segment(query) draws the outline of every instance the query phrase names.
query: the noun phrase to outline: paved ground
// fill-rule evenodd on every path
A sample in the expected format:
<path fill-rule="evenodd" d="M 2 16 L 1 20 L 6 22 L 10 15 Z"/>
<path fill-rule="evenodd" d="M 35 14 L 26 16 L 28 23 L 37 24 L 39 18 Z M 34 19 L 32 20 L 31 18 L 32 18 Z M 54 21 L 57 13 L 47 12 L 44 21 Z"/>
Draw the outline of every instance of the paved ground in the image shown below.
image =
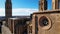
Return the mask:
<path fill-rule="evenodd" d="M 3 25 L 2 26 L 2 34 L 12 34 L 8 27 L 7 27 Z"/>

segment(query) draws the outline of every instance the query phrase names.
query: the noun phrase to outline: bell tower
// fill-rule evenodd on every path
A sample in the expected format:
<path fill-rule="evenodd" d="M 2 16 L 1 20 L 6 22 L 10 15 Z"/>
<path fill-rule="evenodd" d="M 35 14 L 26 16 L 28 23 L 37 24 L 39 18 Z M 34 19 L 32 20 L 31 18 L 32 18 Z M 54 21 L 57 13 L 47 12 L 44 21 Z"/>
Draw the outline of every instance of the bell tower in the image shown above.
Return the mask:
<path fill-rule="evenodd" d="M 11 18 L 12 16 L 12 5 L 11 0 L 6 0 L 5 5 L 5 11 L 6 23 L 5 25 L 8 27 L 8 18 Z"/>
<path fill-rule="evenodd" d="M 6 18 L 8 18 L 12 17 L 12 5 L 11 0 L 6 0 L 5 5 L 5 14 Z"/>
<path fill-rule="evenodd" d="M 47 0 L 40 0 L 39 3 L 39 11 L 47 10 Z"/>

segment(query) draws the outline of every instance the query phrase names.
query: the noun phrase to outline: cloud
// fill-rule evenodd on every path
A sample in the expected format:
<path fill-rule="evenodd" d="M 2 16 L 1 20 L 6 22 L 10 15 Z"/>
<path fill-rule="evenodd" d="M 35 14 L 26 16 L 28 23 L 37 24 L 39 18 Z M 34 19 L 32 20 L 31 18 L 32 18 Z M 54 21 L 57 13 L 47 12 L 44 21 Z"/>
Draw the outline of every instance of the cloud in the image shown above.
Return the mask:
<path fill-rule="evenodd" d="M 32 14 L 33 12 L 37 12 L 38 10 L 39 9 L 35 9 L 25 8 L 15 8 L 17 9 L 12 9 L 12 15 L 15 16 L 20 16 L 24 15 L 24 16 Z M 5 16 L 5 9 L 0 9 L 0 16 Z"/>
<path fill-rule="evenodd" d="M 0 12 L 0 16 L 5 16 L 5 9 L 2 9 L 1 7 Z"/>

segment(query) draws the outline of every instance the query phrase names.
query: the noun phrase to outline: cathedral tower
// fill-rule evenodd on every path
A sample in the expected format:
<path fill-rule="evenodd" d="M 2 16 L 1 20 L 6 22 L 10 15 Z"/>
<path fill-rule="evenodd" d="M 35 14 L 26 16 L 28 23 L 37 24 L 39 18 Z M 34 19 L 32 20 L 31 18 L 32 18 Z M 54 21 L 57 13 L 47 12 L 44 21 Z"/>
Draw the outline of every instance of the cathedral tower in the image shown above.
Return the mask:
<path fill-rule="evenodd" d="M 52 0 L 52 8 L 53 10 L 58 9 L 60 8 L 60 0 Z"/>
<path fill-rule="evenodd" d="M 5 14 L 6 18 L 8 18 L 12 17 L 12 5 L 11 0 L 6 0 L 5 5 Z"/>
<path fill-rule="evenodd" d="M 47 10 L 47 0 L 40 0 L 39 3 L 39 11 Z"/>

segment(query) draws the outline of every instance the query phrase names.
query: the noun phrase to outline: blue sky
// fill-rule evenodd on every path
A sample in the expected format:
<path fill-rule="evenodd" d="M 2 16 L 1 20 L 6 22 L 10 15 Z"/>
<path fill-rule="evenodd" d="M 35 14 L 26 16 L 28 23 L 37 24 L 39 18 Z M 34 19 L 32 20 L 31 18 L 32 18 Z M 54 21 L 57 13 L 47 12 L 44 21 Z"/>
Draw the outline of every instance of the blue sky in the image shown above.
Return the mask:
<path fill-rule="evenodd" d="M 15 9 L 17 11 L 16 9 L 21 9 L 21 8 L 26 11 L 26 9 L 29 9 L 28 11 L 31 10 L 31 13 L 35 11 L 35 9 L 38 9 L 39 6 L 38 6 L 39 0 L 12 0 L 12 8 Z M 0 8 L 3 8 L 4 9 L 5 8 L 5 0 L 0 0 Z M 52 0 L 47 0 L 48 1 L 48 10 L 51 10 L 52 3 L 51 2 L 52 2 Z M 22 13 L 17 12 L 17 13 L 14 13 L 14 10 L 13 11 L 14 14 L 20 15 L 19 14 L 21 14 L 21 15 L 24 14 L 22 10 Z M 28 12 L 25 12 L 26 15 L 28 14 Z M 3 12 L 0 10 L 0 12 Z M 33 10 L 30 9 L 33 9 Z M 20 10 L 19 11 L 21 12 Z M 34 10 L 34 11 L 33 11 Z M 3 13 L 2 13 L 3 14 Z M 19 14 L 18 14 L 19 13 Z M 29 13 L 30 14 L 30 13 Z M 1 15 L 1 14 L 0 15 Z"/>

